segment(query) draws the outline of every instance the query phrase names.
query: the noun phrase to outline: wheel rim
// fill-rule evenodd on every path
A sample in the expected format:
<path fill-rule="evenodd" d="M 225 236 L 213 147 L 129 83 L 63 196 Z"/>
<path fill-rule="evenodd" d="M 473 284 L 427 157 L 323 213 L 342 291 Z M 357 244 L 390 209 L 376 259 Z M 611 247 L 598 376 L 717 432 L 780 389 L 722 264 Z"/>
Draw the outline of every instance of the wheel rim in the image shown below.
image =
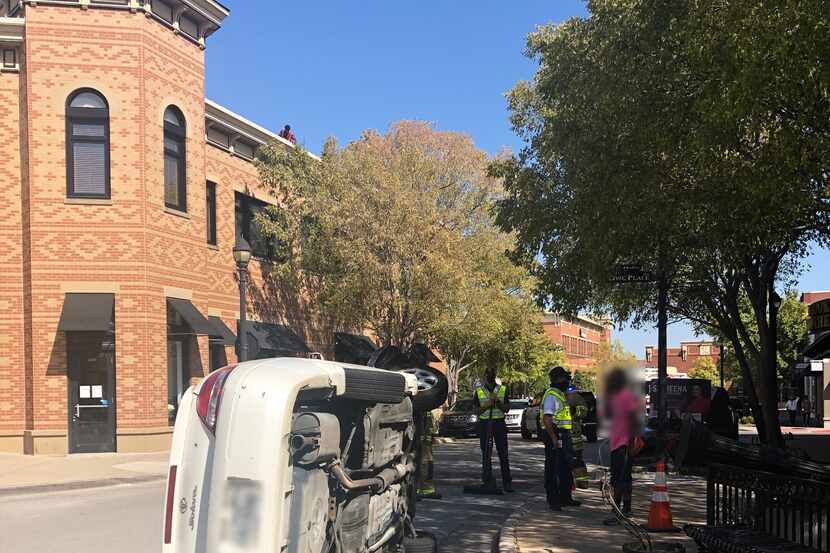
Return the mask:
<path fill-rule="evenodd" d="M 430 372 L 419 368 L 412 368 L 408 369 L 404 369 L 402 372 L 414 375 L 417 380 L 419 393 L 430 390 L 438 384 L 438 378 Z"/>

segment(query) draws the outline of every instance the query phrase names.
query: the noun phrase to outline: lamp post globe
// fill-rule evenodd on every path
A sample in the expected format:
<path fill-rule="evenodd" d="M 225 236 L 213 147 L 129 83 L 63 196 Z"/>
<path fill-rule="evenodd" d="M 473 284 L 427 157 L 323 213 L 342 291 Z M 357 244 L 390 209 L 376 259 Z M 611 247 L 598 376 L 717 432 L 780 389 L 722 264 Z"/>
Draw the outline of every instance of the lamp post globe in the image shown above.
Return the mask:
<path fill-rule="evenodd" d="M 249 244 L 242 235 L 236 237 L 236 242 L 233 249 L 233 256 L 237 266 L 241 269 L 246 269 L 251 257 L 251 248 Z"/>
<path fill-rule="evenodd" d="M 239 275 L 240 312 L 238 326 L 238 358 L 240 362 L 247 361 L 248 357 L 246 322 L 246 292 L 248 276 L 248 266 L 251 256 L 251 249 L 249 244 L 242 235 L 238 235 L 233 250 L 233 256 L 238 269 Z"/>

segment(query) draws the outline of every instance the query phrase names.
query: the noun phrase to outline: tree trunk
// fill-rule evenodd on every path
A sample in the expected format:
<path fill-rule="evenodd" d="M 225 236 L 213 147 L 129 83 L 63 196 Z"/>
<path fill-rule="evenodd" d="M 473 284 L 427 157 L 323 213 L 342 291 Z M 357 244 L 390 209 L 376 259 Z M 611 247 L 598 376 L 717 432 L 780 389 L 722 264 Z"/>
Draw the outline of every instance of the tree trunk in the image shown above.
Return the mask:
<path fill-rule="evenodd" d="M 766 336 L 761 338 L 762 350 L 762 361 L 760 375 L 759 374 L 767 439 L 767 444 L 782 449 L 786 447 L 781 431 L 778 407 L 778 372 L 777 361 L 778 321 L 778 305 L 774 299 L 776 295 L 773 282 L 769 281 L 767 285 L 768 305 L 768 323 L 765 328 L 759 329 L 760 332 L 765 332 Z"/>
<path fill-rule="evenodd" d="M 759 439 L 762 444 L 767 444 L 766 425 L 763 411 L 760 404 L 749 362 L 743 348 L 736 333 L 729 333 L 730 340 L 732 341 L 738 363 L 741 368 L 742 377 L 746 396 L 757 430 Z"/>

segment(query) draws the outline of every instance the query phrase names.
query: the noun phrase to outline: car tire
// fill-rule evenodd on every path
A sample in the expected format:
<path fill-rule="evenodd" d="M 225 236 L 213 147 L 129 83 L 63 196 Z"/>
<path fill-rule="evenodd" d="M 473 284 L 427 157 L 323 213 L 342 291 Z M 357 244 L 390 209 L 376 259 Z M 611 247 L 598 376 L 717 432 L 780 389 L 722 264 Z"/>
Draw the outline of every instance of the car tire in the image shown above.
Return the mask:
<path fill-rule="evenodd" d="M 394 372 L 344 367 L 345 377 L 345 392 L 341 397 L 348 399 L 377 403 L 385 403 L 396 404 L 401 402 L 405 397 L 406 383 L 405 379 L 401 374 Z"/>
<path fill-rule="evenodd" d="M 438 553 L 437 540 L 433 534 L 426 532 L 418 532 L 419 537 L 415 538 L 404 538 L 402 551 L 405 553 Z"/>
<path fill-rule="evenodd" d="M 527 429 L 523 427 L 522 427 L 521 431 L 521 435 L 523 439 L 528 440 L 532 438 L 533 437 L 532 432 Z"/>
<path fill-rule="evenodd" d="M 418 367 L 412 368 L 399 369 L 394 372 L 414 374 L 418 380 L 418 392 L 412 399 L 413 409 L 418 412 L 426 412 L 437 408 L 446 402 L 448 394 L 448 381 L 445 374 L 435 368 L 429 367 Z"/>

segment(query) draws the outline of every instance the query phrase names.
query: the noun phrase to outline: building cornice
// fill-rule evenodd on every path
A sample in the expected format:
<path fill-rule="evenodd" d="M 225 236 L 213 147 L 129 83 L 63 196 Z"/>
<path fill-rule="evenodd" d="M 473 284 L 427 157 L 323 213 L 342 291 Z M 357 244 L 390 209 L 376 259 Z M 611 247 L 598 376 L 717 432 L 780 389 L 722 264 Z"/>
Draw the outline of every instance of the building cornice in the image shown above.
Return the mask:
<path fill-rule="evenodd" d="M 0 17 L 0 43 L 7 44 L 17 44 L 22 43 L 24 35 L 25 25 L 25 21 L 23 18 L 9 17 Z"/>
<path fill-rule="evenodd" d="M 273 141 L 294 149 L 294 144 L 275 133 L 255 123 L 219 104 L 210 100 L 205 99 L 205 116 L 207 125 L 217 127 L 237 140 L 241 138 L 257 146 L 263 146 Z M 317 156 L 308 151 L 308 155 L 315 159 L 320 160 Z"/>

